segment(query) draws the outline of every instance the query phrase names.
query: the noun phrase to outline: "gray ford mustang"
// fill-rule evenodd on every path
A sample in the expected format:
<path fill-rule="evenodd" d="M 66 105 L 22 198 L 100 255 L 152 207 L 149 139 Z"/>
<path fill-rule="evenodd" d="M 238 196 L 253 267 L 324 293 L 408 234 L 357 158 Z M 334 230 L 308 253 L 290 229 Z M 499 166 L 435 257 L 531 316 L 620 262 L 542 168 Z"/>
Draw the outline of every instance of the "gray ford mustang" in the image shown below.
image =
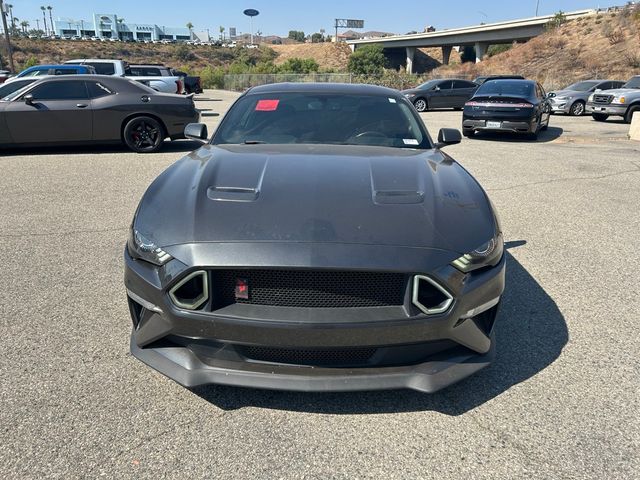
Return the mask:
<path fill-rule="evenodd" d="M 173 139 L 184 138 L 184 128 L 189 123 L 198 121 L 199 114 L 191 97 L 160 93 L 132 80 L 101 75 L 70 75 L 66 76 L 51 76 L 33 82 L 5 96 L 0 103 L 0 146 L 43 146 L 122 142 L 133 151 L 144 153 L 158 151 L 167 137 Z"/>
<path fill-rule="evenodd" d="M 125 252 L 125 282 L 133 327 L 130 344 L 132 355 L 188 388 L 209 383 L 308 391 L 339 391 L 406 388 L 432 393 L 489 365 L 495 352 L 493 327 L 504 286 L 505 263 L 501 229 L 490 200 L 474 178 L 438 148 L 461 140 L 458 130 L 443 129 L 434 145 L 412 104 L 396 91 L 374 86 L 315 84 L 278 84 L 249 89 L 232 107 L 209 142 L 169 167 L 151 184 L 137 208 Z M 186 128 L 187 137 L 207 139 L 206 126 L 194 123 Z"/>

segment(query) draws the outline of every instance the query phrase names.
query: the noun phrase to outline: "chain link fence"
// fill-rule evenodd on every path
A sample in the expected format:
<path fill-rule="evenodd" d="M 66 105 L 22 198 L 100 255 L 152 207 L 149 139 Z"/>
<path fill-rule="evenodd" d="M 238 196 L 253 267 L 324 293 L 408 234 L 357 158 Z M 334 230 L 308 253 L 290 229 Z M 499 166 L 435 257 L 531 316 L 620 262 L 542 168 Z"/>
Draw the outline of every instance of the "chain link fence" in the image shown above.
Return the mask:
<path fill-rule="evenodd" d="M 307 74 L 229 74 L 224 76 L 224 89 L 238 91 L 242 91 L 255 86 L 276 83 L 298 82 L 345 83 L 378 85 L 401 90 L 411 88 L 431 79 L 440 77 L 429 74 L 395 74 L 373 75 L 357 75 L 346 73 L 311 73 Z M 471 75 L 456 75 L 456 78 L 472 80 Z"/>

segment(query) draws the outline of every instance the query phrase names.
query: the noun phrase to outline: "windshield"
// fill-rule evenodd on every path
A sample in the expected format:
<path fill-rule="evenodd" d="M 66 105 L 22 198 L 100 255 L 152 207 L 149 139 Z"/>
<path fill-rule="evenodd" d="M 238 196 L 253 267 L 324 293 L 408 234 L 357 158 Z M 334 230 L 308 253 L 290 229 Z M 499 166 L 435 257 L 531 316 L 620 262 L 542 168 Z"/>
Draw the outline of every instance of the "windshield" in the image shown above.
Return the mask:
<path fill-rule="evenodd" d="M 636 76 L 629 80 L 622 88 L 627 88 L 636 89 L 640 88 L 640 76 Z"/>
<path fill-rule="evenodd" d="M 405 99 L 376 95 L 355 95 L 351 94 L 299 92 L 295 93 L 276 93 L 247 95 L 237 101 L 224 119 L 212 140 L 212 144 L 240 144 L 245 143 L 363 145 L 403 148 L 432 148 L 429 138 L 419 118 L 409 103 Z"/>
<path fill-rule="evenodd" d="M 592 88 L 602 82 L 599 81 L 583 81 L 572 84 L 565 88 L 565 90 L 584 92 L 588 91 Z"/>
<path fill-rule="evenodd" d="M 476 96 L 500 95 L 507 96 L 529 97 L 533 96 L 533 84 L 529 82 L 521 81 L 496 80 L 486 82 L 480 86 L 475 95 Z"/>

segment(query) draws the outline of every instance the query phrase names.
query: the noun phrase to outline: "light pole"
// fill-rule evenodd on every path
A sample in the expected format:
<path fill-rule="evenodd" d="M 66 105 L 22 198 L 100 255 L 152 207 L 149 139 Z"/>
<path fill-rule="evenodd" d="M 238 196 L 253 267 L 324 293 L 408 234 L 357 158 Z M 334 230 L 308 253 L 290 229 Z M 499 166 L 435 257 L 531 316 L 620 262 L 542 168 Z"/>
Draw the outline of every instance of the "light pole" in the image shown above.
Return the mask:
<path fill-rule="evenodd" d="M 536 8 L 535 15 L 537 18 L 538 14 L 540 0 L 537 0 L 536 3 Z"/>

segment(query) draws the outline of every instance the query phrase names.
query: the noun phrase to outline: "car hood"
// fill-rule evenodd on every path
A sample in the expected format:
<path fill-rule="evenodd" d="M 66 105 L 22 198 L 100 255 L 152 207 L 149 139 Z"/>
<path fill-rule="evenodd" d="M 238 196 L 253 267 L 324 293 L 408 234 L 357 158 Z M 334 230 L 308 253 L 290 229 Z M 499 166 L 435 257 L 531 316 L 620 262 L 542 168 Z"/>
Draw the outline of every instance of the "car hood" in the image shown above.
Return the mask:
<path fill-rule="evenodd" d="M 588 97 L 591 93 L 589 92 L 578 91 L 568 90 L 559 90 L 561 91 L 556 91 L 548 92 L 551 94 L 555 94 L 556 97 L 561 97 L 570 95 L 575 97 L 580 96 Z"/>
<path fill-rule="evenodd" d="M 640 89 L 630 88 L 619 88 L 617 89 L 601 90 L 593 93 L 595 94 L 612 95 L 626 94 L 628 93 L 635 94 L 639 96 L 640 96 Z"/>
<path fill-rule="evenodd" d="M 419 88 L 413 88 L 415 89 L 410 89 L 402 90 L 400 93 L 404 95 L 411 94 L 417 94 L 423 92 L 425 92 L 425 90 L 417 89 Z"/>
<path fill-rule="evenodd" d="M 438 150 L 420 150 L 357 146 L 273 145 L 245 145 L 223 146 L 206 145 L 173 164 L 152 183 L 141 201 L 135 220 L 135 228 L 161 247 L 198 242 L 312 242 L 436 248 L 465 254 L 490 239 L 495 232 L 494 214 L 484 192 L 478 184 L 460 165 Z"/>

